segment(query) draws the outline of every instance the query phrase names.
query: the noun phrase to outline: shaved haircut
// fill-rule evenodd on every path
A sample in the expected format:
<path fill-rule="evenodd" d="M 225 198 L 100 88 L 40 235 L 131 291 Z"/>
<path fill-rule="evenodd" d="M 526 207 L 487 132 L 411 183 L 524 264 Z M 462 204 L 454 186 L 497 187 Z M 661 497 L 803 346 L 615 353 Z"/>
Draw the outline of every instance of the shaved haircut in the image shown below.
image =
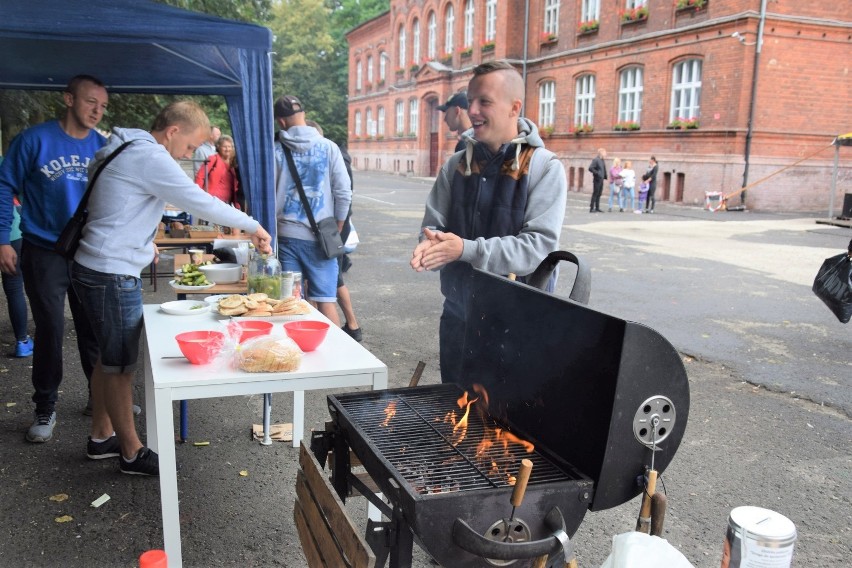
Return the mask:
<path fill-rule="evenodd" d="M 473 70 L 473 78 L 492 73 L 499 73 L 503 77 L 507 93 L 512 100 L 517 99 L 523 102 L 525 91 L 525 86 L 521 75 L 516 68 L 507 61 L 503 60 L 496 60 L 483 63 L 477 66 Z"/>

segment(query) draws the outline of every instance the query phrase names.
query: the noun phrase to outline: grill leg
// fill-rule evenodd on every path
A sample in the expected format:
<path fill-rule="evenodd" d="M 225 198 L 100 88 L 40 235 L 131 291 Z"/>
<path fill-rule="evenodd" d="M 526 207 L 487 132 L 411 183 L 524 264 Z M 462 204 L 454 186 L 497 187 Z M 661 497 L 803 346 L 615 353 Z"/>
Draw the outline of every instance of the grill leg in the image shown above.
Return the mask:
<path fill-rule="evenodd" d="M 398 507 L 394 507 L 394 516 L 392 526 L 392 534 L 391 536 L 393 544 L 390 551 L 390 561 L 389 568 L 410 568 L 412 564 L 413 548 L 413 536 L 411 531 L 407 524 L 402 517 L 402 510 Z"/>

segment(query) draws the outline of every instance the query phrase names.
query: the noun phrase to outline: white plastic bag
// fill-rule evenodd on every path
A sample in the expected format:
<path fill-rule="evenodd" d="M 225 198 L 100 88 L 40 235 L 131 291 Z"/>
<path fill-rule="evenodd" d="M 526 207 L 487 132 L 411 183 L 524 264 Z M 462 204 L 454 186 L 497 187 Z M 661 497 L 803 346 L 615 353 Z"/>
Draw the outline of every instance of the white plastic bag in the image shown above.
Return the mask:
<path fill-rule="evenodd" d="M 360 242 L 356 228 L 350 216 L 349 223 L 350 227 L 350 231 L 344 244 L 344 251 L 348 254 L 354 252 Z"/>
<path fill-rule="evenodd" d="M 695 568 L 681 553 L 662 538 L 638 532 L 627 532 L 613 537 L 613 547 L 612 552 L 600 568 Z"/>

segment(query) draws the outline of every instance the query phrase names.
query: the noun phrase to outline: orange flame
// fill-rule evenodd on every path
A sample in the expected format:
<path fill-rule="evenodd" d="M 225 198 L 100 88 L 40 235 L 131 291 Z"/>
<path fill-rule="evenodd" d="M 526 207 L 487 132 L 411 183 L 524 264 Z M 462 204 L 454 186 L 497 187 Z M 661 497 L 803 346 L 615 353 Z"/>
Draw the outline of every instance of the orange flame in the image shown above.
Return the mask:
<path fill-rule="evenodd" d="M 396 412 L 397 401 L 391 401 L 383 411 L 386 416 L 385 420 L 381 424 L 382 427 L 387 427 L 392 418 L 395 416 Z"/>

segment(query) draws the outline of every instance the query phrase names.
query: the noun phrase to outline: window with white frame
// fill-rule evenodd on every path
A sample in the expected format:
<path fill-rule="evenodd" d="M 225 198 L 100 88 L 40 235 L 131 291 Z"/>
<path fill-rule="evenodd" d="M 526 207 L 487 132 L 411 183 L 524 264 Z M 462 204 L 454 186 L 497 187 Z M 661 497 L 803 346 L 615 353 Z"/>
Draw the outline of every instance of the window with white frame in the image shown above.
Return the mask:
<path fill-rule="evenodd" d="M 581 11 L 581 22 L 594 21 L 599 21 L 600 17 L 600 0 L 582 0 Z"/>
<path fill-rule="evenodd" d="M 631 67 L 623 70 L 620 74 L 619 93 L 619 121 L 640 123 L 642 107 L 643 87 L 643 71 L 641 67 Z"/>
<path fill-rule="evenodd" d="M 575 102 L 574 123 L 576 126 L 593 125 L 594 121 L 595 81 L 594 75 L 584 75 L 577 78 L 575 88 Z"/>
<path fill-rule="evenodd" d="M 375 124 L 373 120 L 372 109 L 367 107 L 365 115 L 366 130 L 367 136 L 375 136 Z"/>
<path fill-rule="evenodd" d="M 421 60 L 421 35 L 420 24 L 419 19 L 415 19 L 412 25 L 413 42 L 412 49 L 413 52 L 412 57 L 412 63 L 419 64 Z"/>
<path fill-rule="evenodd" d="M 396 102 L 396 134 L 401 136 L 405 132 L 404 115 L 404 102 L 400 100 Z"/>
<path fill-rule="evenodd" d="M 545 0 L 544 9 L 544 33 L 555 35 L 558 34 L 559 13 L 560 0 Z"/>
<path fill-rule="evenodd" d="M 672 94 L 671 99 L 670 122 L 677 118 L 694 119 L 699 117 L 701 86 L 702 60 L 698 59 L 689 59 L 676 64 L 673 69 Z"/>
<path fill-rule="evenodd" d="M 427 30 L 428 37 L 427 39 L 428 43 L 427 48 L 427 57 L 430 59 L 435 59 L 437 54 L 437 24 L 435 12 L 431 12 L 428 19 Z"/>
<path fill-rule="evenodd" d="M 355 136 L 360 136 L 362 132 L 362 118 L 361 111 L 359 110 L 355 112 L 354 119 L 354 132 Z"/>
<path fill-rule="evenodd" d="M 454 51 L 454 23 L 455 21 L 454 8 L 452 4 L 447 6 L 445 18 L 445 28 L 444 30 L 445 34 L 444 53 L 449 55 Z"/>
<path fill-rule="evenodd" d="M 486 5 L 485 40 L 488 41 L 493 41 L 496 36 L 497 3 L 497 0 L 487 0 Z"/>
<path fill-rule="evenodd" d="M 379 106 L 377 110 L 377 136 L 386 136 L 385 114 L 385 110 L 383 106 Z"/>
<path fill-rule="evenodd" d="M 367 83 L 373 83 L 374 65 L 373 56 L 369 55 L 367 59 L 366 78 Z"/>
<path fill-rule="evenodd" d="M 356 90 L 361 90 L 363 81 L 363 68 L 361 60 L 356 61 Z"/>
<path fill-rule="evenodd" d="M 552 127 L 555 119 L 555 81 L 545 81 L 540 84 L 539 91 L 539 127 Z"/>
<path fill-rule="evenodd" d="M 409 133 L 413 135 L 417 135 L 418 131 L 419 115 L 419 101 L 413 97 L 409 102 Z"/>
<path fill-rule="evenodd" d="M 474 0 L 467 0 L 465 5 L 464 14 L 464 47 L 468 47 L 472 46 L 474 38 L 474 33 L 475 11 Z"/>
<path fill-rule="evenodd" d="M 626 8 L 628 9 L 632 9 L 646 6 L 647 4 L 647 0 L 626 0 Z"/>
<path fill-rule="evenodd" d="M 406 63 L 406 32 L 404 26 L 400 24 L 398 35 L 398 68 L 404 68 Z"/>
<path fill-rule="evenodd" d="M 379 52 L 379 81 L 386 81 L 386 73 L 387 71 L 386 66 L 386 62 L 388 57 L 385 52 Z"/>

